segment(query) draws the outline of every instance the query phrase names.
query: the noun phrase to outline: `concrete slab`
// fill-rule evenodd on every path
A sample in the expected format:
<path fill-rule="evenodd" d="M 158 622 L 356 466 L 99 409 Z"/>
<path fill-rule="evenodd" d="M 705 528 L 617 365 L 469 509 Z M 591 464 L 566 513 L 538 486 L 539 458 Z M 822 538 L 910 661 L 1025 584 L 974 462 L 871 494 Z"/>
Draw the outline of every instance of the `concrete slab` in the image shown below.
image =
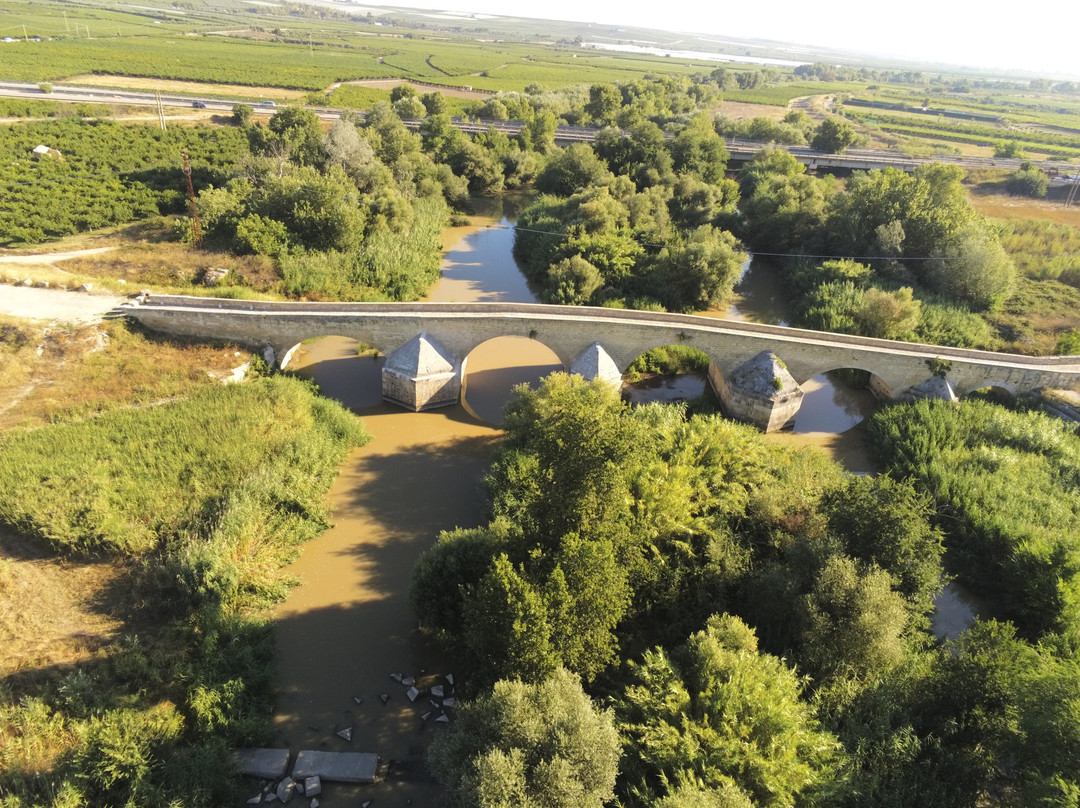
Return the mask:
<path fill-rule="evenodd" d="M 268 779 L 276 780 L 283 777 L 287 768 L 289 759 L 289 749 L 250 748 L 248 749 L 238 749 L 234 751 L 234 756 L 242 774 Z"/>
<path fill-rule="evenodd" d="M 375 783 L 379 760 L 378 755 L 374 753 L 333 752 L 309 750 L 302 750 L 298 754 L 292 773 L 293 779 L 300 780 L 317 775 L 324 781 L 359 783 Z"/>

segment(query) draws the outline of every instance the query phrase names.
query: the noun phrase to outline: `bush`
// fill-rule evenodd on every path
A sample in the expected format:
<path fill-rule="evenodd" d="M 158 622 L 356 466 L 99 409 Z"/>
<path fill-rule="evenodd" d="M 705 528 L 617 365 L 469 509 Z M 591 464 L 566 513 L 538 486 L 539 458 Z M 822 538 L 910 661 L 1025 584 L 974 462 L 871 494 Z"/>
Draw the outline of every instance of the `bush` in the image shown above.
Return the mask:
<path fill-rule="evenodd" d="M 1046 174 L 1039 169 L 1034 167 L 1022 168 L 1010 175 L 1006 183 L 1006 187 L 1011 194 L 1036 198 L 1046 198 L 1049 186 L 1049 179 Z"/>

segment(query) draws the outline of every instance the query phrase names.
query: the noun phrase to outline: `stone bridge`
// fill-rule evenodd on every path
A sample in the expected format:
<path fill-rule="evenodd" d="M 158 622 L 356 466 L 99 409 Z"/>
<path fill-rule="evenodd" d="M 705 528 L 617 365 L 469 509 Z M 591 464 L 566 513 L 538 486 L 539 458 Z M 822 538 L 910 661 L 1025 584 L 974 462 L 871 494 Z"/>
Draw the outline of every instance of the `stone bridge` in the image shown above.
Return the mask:
<path fill-rule="evenodd" d="M 709 379 L 731 415 L 776 430 L 793 417 L 803 398 L 799 385 L 828 370 L 851 368 L 870 372 L 873 392 L 884 399 L 921 394 L 960 396 L 983 387 L 998 387 L 1013 395 L 1045 388 L 1073 388 L 1080 384 L 1080 357 L 1034 357 L 891 341 L 686 315 L 585 307 L 494 303 L 318 303 L 264 302 L 153 295 L 127 312 L 149 329 L 181 336 L 233 342 L 256 348 L 270 347 L 283 368 L 300 342 L 324 336 L 349 336 L 389 356 L 383 371 L 384 397 L 416 409 L 457 402 L 467 356 L 477 346 L 496 337 L 516 336 L 534 339 L 551 348 L 568 371 L 615 380 L 640 354 L 657 347 L 681 344 L 699 349 L 710 357 Z M 947 382 L 932 374 L 929 363 L 948 363 Z"/>

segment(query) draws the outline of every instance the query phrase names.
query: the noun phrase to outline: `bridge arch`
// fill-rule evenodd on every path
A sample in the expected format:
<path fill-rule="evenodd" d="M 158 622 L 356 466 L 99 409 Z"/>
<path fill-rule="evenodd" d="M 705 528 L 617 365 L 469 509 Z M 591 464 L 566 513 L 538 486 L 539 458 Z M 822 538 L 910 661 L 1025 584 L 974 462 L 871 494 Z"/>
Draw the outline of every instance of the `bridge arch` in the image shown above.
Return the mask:
<path fill-rule="evenodd" d="M 800 385 L 803 395 L 802 402 L 793 422 L 793 429 L 796 433 L 841 434 L 859 424 L 875 410 L 880 400 L 892 397 L 886 382 L 870 370 L 856 367 L 836 367 L 815 375 Z"/>
<path fill-rule="evenodd" d="M 984 389 L 1009 400 L 1014 400 L 1018 397 L 1019 393 L 1015 385 L 1007 381 L 1001 381 L 990 379 L 985 381 L 971 383 L 956 390 L 958 397 L 963 398 Z"/>
<path fill-rule="evenodd" d="M 314 380 L 323 394 L 352 409 L 375 407 L 383 401 L 381 370 L 385 357 L 352 337 L 333 334 L 326 334 L 297 343 L 287 350 L 281 359 L 283 368 Z"/>
<path fill-rule="evenodd" d="M 540 341 L 523 336 L 510 335 L 492 338 L 482 341 L 461 358 L 461 403 L 472 416 L 489 423 L 501 424 L 503 408 L 510 397 L 512 388 L 523 383 L 536 387 L 540 380 L 552 372 L 565 370 L 567 366 L 556 353 Z"/>
<path fill-rule="evenodd" d="M 656 347 L 640 353 L 629 361 L 622 377 L 624 398 L 632 403 L 643 403 L 653 401 L 680 402 L 697 400 L 710 389 L 710 371 L 719 374 L 710 355 L 695 347 L 681 342 Z"/>
<path fill-rule="evenodd" d="M 609 368 L 622 371 L 644 350 L 677 342 L 690 344 L 711 356 L 710 376 L 714 388 L 763 351 L 781 357 L 794 386 L 833 367 L 855 367 L 869 370 L 881 378 L 893 396 L 901 396 L 930 377 L 932 364 L 943 362 L 949 365 L 948 378 L 956 390 L 968 391 L 994 384 L 1012 392 L 1075 387 L 1080 380 L 1080 361 L 1075 357 L 1032 357 L 909 343 L 665 313 L 533 304 L 474 303 L 470 304 L 411 303 L 310 303 L 243 301 L 154 295 L 127 310 L 146 327 L 178 335 L 228 340 L 260 349 L 270 344 L 280 357 L 300 341 L 325 334 L 347 335 L 389 354 L 421 334 L 427 334 L 455 357 L 467 357 L 476 346 L 494 337 L 513 335 L 533 339 L 551 348 L 565 368 L 596 344 L 604 347 Z"/>

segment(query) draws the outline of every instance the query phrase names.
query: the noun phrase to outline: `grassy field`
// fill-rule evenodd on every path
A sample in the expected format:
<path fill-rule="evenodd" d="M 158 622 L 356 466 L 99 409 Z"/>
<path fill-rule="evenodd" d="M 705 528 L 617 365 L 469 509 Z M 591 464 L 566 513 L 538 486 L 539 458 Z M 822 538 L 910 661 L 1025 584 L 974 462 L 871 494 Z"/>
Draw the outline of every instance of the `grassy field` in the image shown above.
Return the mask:
<path fill-rule="evenodd" d="M 18 367 L 25 378 L 52 377 L 55 395 L 72 403 L 59 423 L 42 401 L 20 400 L 23 427 L 0 431 L 0 635 L 6 642 L 0 703 L 0 777 L 5 805 L 105 804 L 214 806 L 240 801 L 227 749 L 267 740 L 273 641 L 258 608 L 282 596 L 289 584 L 280 571 L 302 542 L 327 527 L 323 495 L 348 447 L 366 439 L 356 419 L 297 380 L 281 377 L 224 386 L 207 378 L 206 368 L 237 361 L 232 350 L 157 343 L 110 325 L 104 350 L 85 348 L 97 329 L 72 332 L 59 348 L 56 336 L 10 320 L 0 324 L 0 368 Z M 122 381 L 127 376 L 175 396 L 139 407 L 140 392 Z M 86 418 L 86 398 L 104 395 L 103 412 Z M 19 395 L 0 384 L 0 413 Z M 43 338 L 47 347 L 40 355 L 32 346 Z"/>
<path fill-rule="evenodd" d="M 41 328 L 6 317 L 0 325 L 0 429 L 17 426 L 27 428 L 80 419 L 123 406 L 136 405 L 145 406 L 169 400 L 218 383 L 249 358 L 233 346 L 188 345 L 182 342 L 152 338 L 115 321 L 104 325 L 73 328 Z"/>

